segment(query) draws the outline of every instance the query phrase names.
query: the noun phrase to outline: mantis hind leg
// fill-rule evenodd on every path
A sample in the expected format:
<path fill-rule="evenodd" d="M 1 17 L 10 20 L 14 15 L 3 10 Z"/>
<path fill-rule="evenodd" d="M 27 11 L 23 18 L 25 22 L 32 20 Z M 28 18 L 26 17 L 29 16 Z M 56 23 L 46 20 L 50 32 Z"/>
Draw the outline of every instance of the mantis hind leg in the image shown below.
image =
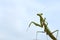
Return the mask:
<path fill-rule="evenodd" d="M 53 33 L 57 32 L 56 39 L 58 36 L 58 34 L 59 30 L 56 30 L 51 33 Z"/>

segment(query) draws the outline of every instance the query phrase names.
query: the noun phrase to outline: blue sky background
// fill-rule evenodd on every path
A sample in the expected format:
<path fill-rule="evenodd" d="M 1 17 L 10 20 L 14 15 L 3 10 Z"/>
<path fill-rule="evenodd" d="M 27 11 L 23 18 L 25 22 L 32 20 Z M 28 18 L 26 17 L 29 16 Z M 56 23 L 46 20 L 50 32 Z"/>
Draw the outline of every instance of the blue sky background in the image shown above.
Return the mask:
<path fill-rule="evenodd" d="M 36 26 L 32 24 L 30 28 L 29 27 L 28 31 L 26 31 L 28 27 L 28 25 L 31 21 L 35 21 L 35 22 L 39 23 L 39 18 L 36 14 L 40 12 L 44 14 L 43 16 L 46 17 L 47 20 L 46 21 L 48 22 L 48 26 L 51 31 L 53 32 L 53 31 L 58 29 L 60 31 L 60 10 L 59 12 L 60 8 L 60 0 L 0 0 L 0 40 L 32 40 L 36 39 L 36 31 L 40 31 L 38 30 L 43 31 L 43 28 L 36 27 Z M 38 39 L 43 40 L 47 40 L 48 37 L 48 40 L 51 40 L 48 35 L 47 38 L 45 33 L 42 34 L 41 32 L 39 35 L 38 33 Z M 60 40 L 60 32 L 59 32 L 58 36 L 58 40 Z M 56 33 L 53 34 L 56 36 Z"/>

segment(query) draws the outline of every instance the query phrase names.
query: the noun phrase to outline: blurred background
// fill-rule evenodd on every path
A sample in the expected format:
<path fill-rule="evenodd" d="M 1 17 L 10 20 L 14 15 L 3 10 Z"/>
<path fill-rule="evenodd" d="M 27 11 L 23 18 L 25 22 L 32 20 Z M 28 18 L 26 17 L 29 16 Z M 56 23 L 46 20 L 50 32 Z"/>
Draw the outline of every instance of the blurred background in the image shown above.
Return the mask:
<path fill-rule="evenodd" d="M 29 29 L 28 26 L 31 21 L 33 21 L 39 23 L 39 17 L 35 14 L 39 13 L 43 13 L 43 16 L 46 17 L 46 21 L 48 22 L 48 26 L 52 33 L 54 30 L 59 30 L 60 31 L 60 10 L 59 12 L 60 8 L 60 0 L 0 0 L 0 40 L 35 40 L 36 38 L 36 32 L 38 31 L 42 31 L 45 29 L 38 27 L 36 27 L 33 23 Z M 44 33 L 39 33 L 38 35 L 38 39 L 41 40 L 48 40 L 46 39 L 51 40 L 51 38 Z M 59 39 L 57 40 L 60 40 L 60 32 L 59 33 L 57 38 Z M 58 33 L 54 33 L 54 36 L 58 35 L 56 34 Z M 28 27 L 28 31 L 27 29 Z"/>

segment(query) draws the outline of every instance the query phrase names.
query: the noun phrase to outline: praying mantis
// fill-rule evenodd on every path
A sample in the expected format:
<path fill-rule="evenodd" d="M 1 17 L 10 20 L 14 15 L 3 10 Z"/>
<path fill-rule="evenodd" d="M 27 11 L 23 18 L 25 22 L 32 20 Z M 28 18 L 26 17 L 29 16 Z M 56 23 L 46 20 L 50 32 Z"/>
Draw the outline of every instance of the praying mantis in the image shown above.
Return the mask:
<path fill-rule="evenodd" d="M 35 24 L 34 25 L 39 27 L 44 28 L 44 31 L 38 31 L 35 33 L 43 32 L 41 33 L 45 33 L 53 40 L 57 40 L 57 37 L 56 39 L 57 36 L 56 37 L 52 34 L 56 32 L 57 32 L 57 34 L 58 36 L 58 31 L 60 30 L 56 30 L 52 32 L 51 32 L 48 27 L 48 23 L 46 22 L 46 18 L 43 18 L 42 14 L 43 16 L 43 13 L 39 13 L 39 14 L 36 15 L 39 16 L 40 20 L 40 24 L 37 23 L 33 21 L 30 22 L 29 26 L 30 28 L 31 24 Z"/>

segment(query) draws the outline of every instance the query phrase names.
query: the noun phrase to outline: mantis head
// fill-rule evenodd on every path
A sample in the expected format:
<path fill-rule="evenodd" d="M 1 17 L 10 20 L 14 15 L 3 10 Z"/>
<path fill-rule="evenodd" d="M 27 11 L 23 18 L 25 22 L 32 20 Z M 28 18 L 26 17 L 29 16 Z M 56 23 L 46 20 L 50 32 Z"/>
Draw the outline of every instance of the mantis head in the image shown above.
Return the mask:
<path fill-rule="evenodd" d="M 43 13 L 39 13 L 41 14 L 36 14 L 39 16 L 43 15 Z"/>

